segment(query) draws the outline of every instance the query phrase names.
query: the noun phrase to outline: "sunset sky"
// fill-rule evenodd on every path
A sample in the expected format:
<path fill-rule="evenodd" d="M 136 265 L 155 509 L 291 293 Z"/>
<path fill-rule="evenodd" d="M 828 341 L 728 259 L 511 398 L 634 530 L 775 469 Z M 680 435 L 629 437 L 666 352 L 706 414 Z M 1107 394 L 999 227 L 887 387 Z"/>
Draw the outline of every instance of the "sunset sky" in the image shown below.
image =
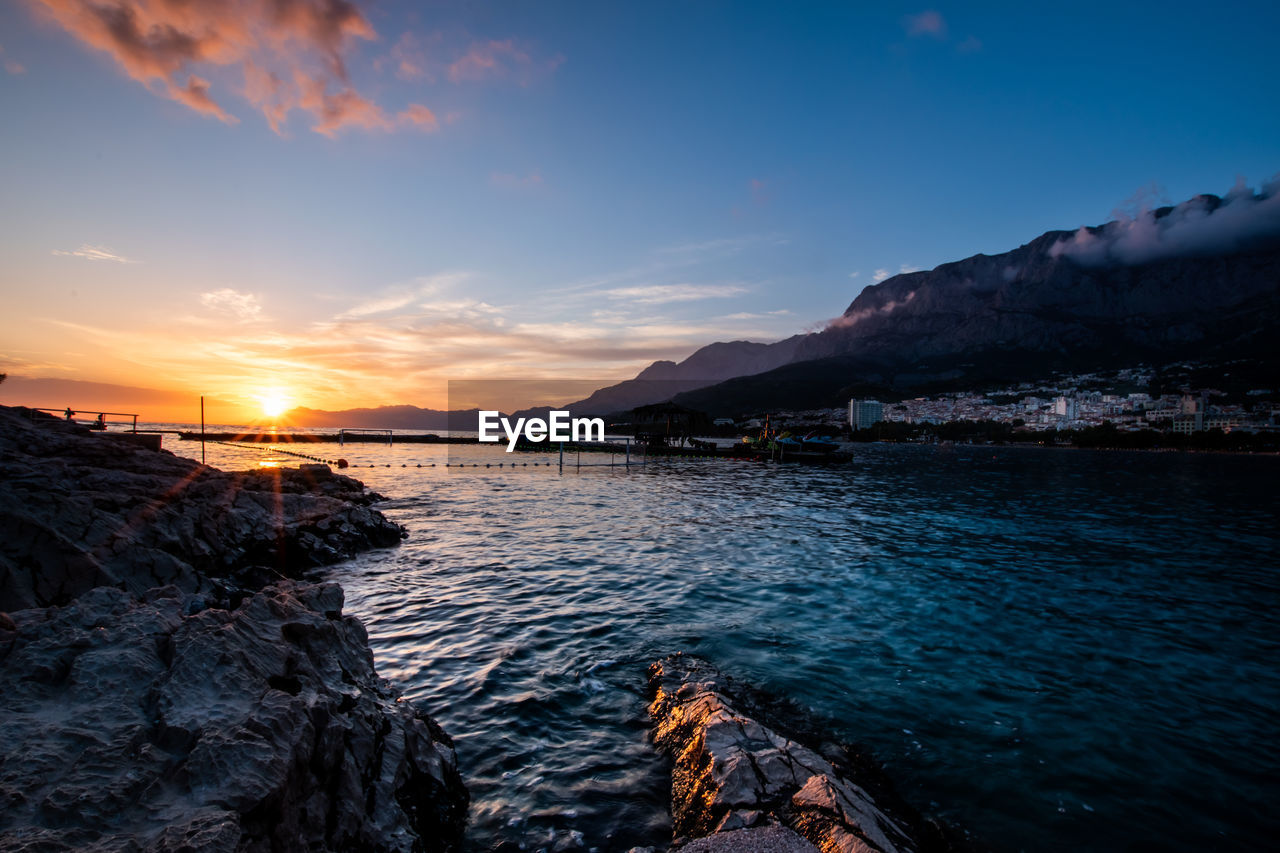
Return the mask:
<path fill-rule="evenodd" d="M 1225 192 L 1241 177 L 1256 187 L 1280 171 L 1280 3 L 907 5 L 840 3 L 349 3 L 340 0 L 21 0 L 0 4 L 1 370 L 0 402 L 92 408 L 113 405 L 158 420 L 197 419 L 199 394 L 218 401 L 215 420 L 240 421 L 261 413 L 263 400 L 329 409 L 401 403 L 443 407 L 446 379 L 535 377 L 624 379 L 658 358 L 680 359 L 711 340 L 771 340 L 824 325 L 869 284 L 890 274 L 1017 246 L 1050 229 L 1100 223 L 1131 200 L 1179 201 L 1200 192 Z"/>

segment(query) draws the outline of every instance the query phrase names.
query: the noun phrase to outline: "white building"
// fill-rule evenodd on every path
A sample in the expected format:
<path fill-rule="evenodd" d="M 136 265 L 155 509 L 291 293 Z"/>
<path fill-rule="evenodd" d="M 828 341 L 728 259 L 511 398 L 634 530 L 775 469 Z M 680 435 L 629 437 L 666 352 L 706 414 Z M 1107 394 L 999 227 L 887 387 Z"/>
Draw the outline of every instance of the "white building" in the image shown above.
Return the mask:
<path fill-rule="evenodd" d="M 873 425 L 884 420 L 882 403 L 874 400 L 851 400 L 849 404 L 849 425 L 855 430 L 867 429 Z"/>

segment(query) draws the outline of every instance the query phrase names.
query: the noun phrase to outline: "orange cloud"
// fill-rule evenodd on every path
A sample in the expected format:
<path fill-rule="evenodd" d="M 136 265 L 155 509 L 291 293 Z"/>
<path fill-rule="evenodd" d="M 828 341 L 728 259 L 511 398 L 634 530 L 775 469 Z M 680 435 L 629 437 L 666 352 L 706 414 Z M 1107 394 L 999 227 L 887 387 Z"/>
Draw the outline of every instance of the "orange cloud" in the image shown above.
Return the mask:
<path fill-rule="evenodd" d="M 403 125 L 425 126 L 422 106 L 410 106 L 405 121 L 389 119 L 382 107 L 357 92 L 349 81 L 344 55 L 352 40 L 375 40 L 378 34 L 358 7 L 349 0 L 32 0 L 61 27 L 87 45 L 109 54 L 133 80 L 195 111 L 231 124 L 237 121 L 213 95 L 213 83 L 193 71 L 197 65 L 240 69 L 245 83 L 239 94 L 263 114 L 272 130 L 280 134 L 294 108 L 311 113 L 316 131 L 330 136 L 345 127 L 387 130 Z"/>
<path fill-rule="evenodd" d="M 398 124 L 416 126 L 426 131 L 434 131 L 438 129 L 439 123 L 434 113 L 428 108 L 419 104 L 413 104 L 397 115 Z"/>
<path fill-rule="evenodd" d="M 528 85 L 539 73 L 550 73 L 564 62 L 564 57 L 558 54 L 550 59 L 543 61 L 536 60 L 529 51 L 519 45 L 511 38 L 503 40 L 492 40 L 485 42 L 473 42 L 466 53 L 448 66 L 448 77 L 451 82 L 477 81 L 492 78 L 514 78 L 522 85 Z"/>

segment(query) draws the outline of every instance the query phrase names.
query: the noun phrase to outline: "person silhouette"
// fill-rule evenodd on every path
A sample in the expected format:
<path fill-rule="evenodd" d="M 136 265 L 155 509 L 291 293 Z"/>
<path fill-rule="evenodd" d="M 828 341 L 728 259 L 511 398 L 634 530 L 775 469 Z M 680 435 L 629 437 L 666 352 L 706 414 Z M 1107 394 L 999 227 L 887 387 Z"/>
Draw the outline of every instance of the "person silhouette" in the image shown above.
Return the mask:
<path fill-rule="evenodd" d="M 65 420 L 69 422 L 72 421 L 75 412 L 68 407 L 67 407 L 65 411 Z"/>

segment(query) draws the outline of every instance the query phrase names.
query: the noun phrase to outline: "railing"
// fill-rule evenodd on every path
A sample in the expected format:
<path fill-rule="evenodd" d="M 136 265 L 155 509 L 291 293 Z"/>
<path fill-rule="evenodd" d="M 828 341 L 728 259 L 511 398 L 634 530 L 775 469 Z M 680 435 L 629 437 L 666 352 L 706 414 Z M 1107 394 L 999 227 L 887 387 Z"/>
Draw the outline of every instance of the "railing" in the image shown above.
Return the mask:
<path fill-rule="evenodd" d="M 106 429 L 108 423 L 131 424 L 133 434 L 138 432 L 137 425 L 139 414 L 135 413 L 101 412 L 92 412 L 96 417 L 87 424 L 91 428 Z M 35 412 L 43 412 L 61 416 L 68 422 L 81 423 L 74 418 L 81 414 L 90 414 L 91 412 L 74 410 L 68 407 L 64 408 L 44 407 L 28 407 L 32 413 L 31 418 L 34 423 L 36 419 Z M 108 417 L 113 418 L 127 418 L 132 420 L 107 420 Z"/>
<path fill-rule="evenodd" d="M 385 435 L 388 446 L 391 446 L 393 442 L 393 431 L 389 429 L 367 429 L 345 428 L 339 430 L 339 442 L 340 446 L 345 445 L 347 436 L 370 435 L 376 435 L 380 436 Z"/>

